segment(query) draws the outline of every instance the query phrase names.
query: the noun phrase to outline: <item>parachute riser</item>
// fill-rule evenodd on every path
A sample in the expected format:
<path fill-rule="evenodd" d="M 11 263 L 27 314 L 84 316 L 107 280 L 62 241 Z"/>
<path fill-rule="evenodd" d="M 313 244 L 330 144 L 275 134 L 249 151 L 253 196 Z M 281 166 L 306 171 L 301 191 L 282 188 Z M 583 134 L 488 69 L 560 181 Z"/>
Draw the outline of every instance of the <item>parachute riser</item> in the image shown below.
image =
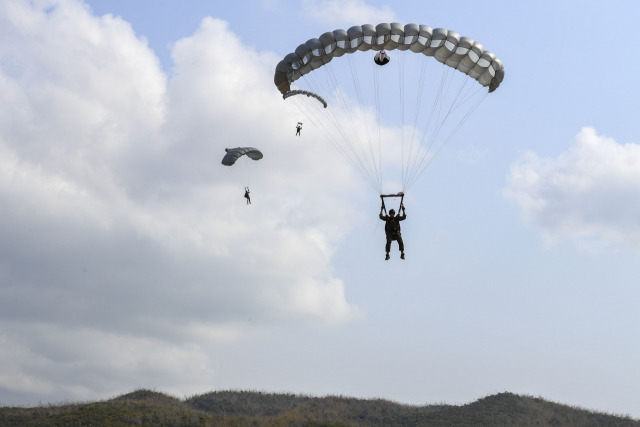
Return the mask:
<path fill-rule="evenodd" d="M 398 210 L 398 215 L 400 211 L 400 210 L 403 206 L 404 192 L 400 192 L 396 194 L 394 194 L 380 195 L 381 200 L 382 204 L 382 209 L 387 216 L 387 212 L 386 207 L 384 201 L 385 198 L 400 198 L 400 202 Z"/>

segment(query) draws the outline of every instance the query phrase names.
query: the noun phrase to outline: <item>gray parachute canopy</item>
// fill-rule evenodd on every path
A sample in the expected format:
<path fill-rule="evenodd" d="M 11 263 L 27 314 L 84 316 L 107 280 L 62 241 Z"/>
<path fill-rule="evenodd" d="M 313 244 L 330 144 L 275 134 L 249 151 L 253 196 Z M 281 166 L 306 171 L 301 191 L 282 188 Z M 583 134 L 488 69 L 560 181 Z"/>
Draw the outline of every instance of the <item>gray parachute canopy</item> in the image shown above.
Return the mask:
<path fill-rule="evenodd" d="M 346 53 L 350 54 L 357 51 L 402 50 L 407 50 L 433 57 L 438 61 L 467 75 L 492 92 L 499 86 L 504 77 L 504 65 L 492 52 L 485 50 L 481 44 L 467 37 L 462 37 L 456 32 L 440 28 L 433 29 L 426 25 L 390 23 L 381 23 L 376 26 L 370 25 L 355 26 L 346 31 L 341 29 L 325 33 L 298 46 L 295 52 L 290 53 L 277 65 L 274 78 L 274 83 L 283 95 L 289 92 L 291 83 L 315 69 Z"/>
<path fill-rule="evenodd" d="M 302 90 L 291 90 L 283 94 L 283 99 L 286 99 L 292 96 L 297 95 L 305 95 L 308 97 L 312 97 L 316 99 L 322 104 L 324 108 L 327 108 L 327 103 L 322 97 L 315 93 L 310 91 Z"/>
<path fill-rule="evenodd" d="M 222 158 L 222 164 L 226 166 L 232 166 L 241 156 L 245 155 L 254 160 L 259 160 L 263 158 L 263 154 L 257 149 L 252 147 L 238 147 L 236 148 L 225 148 L 226 155 Z"/>

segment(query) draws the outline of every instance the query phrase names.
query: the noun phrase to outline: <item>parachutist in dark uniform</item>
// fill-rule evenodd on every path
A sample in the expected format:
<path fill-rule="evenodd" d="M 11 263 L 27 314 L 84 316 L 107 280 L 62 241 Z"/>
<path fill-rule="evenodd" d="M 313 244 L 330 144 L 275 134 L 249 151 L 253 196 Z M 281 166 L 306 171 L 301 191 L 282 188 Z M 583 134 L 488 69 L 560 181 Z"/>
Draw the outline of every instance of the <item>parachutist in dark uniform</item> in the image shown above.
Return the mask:
<path fill-rule="evenodd" d="M 389 260 L 390 258 L 389 254 L 391 245 L 391 241 L 396 240 L 398 243 L 399 249 L 401 253 L 401 259 L 405 259 L 403 239 L 402 240 L 400 222 L 406 219 L 406 214 L 404 206 L 401 206 L 403 213 L 401 216 L 395 216 L 395 210 L 391 209 L 388 216 L 383 214 L 384 205 L 381 209 L 379 216 L 381 220 L 385 221 L 386 247 L 385 245 L 386 252 L 386 256 L 385 260 Z"/>
<path fill-rule="evenodd" d="M 244 196 L 247 200 L 247 204 L 251 204 L 250 196 L 250 192 L 248 187 L 245 187 L 245 192 Z"/>
<path fill-rule="evenodd" d="M 300 132 L 302 127 L 302 123 L 300 122 L 299 121 L 296 127 L 296 136 L 300 136 Z"/>

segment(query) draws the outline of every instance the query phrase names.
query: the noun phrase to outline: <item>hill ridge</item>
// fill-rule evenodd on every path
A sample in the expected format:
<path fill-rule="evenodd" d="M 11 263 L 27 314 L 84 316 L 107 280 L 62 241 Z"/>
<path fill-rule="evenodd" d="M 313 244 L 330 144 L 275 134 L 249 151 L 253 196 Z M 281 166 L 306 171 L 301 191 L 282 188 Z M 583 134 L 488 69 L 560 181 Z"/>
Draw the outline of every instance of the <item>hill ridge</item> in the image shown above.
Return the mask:
<path fill-rule="evenodd" d="M 93 425 L 128 426 L 134 425 L 165 426 L 393 426 L 583 426 L 640 427 L 640 421 L 626 416 L 608 414 L 548 401 L 542 398 L 504 392 L 484 397 L 464 405 L 437 404 L 433 405 L 409 405 L 378 398 L 366 399 L 332 395 L 320 397 L 288 393 L 273 393 L 253 391 L 213 391 L 180 400 L 165 393 L 143 389 L 139 389 L 104 401 L 44 406 L 32 408 L 0 407 L 0 426 Z"/>

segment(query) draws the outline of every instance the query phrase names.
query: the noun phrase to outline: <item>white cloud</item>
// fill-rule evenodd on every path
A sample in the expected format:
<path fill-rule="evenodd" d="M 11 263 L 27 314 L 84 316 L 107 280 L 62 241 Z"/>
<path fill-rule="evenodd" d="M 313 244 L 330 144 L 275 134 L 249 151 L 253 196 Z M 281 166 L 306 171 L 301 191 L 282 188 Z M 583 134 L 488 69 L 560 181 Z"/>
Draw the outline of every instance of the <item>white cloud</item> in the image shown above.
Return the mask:
<path fill-rule="evenodd" d="M 552 240 L 567 238 L 585 244 L 599 243 L 621 245 L 640 253 L 640 145 L 631 143 L 621 145 L 612 139 L 597 134 L 595 130 L 587 127 L 580 131 L 572 147 L 555 158 L 542 158 L 531 152 L 512 166 L 505 194 L 519 205 L 524 221 L 542 232 L 544 236 Z"/>
<path fill-rule="evenodd" d="M 138 337 L 111 333 L 81 326 L 73 329 L 47 324 L 14 325 L 2 341 L 4 350 L 0 352 L 0 362 L 14 369 L 4 369 L 0 376 L 0 388 L 10 388 L 18 393 L 40 395 L 77 396 L 90 395 L 98 392 L 106 395 L 128 383 L 133 387 L 137 384 L 149 384 L 153 387 L 169 382 L 179 389 L 191 392 L 204 389 L 207 379 L 214 375 L 210 366 L 210 361 L 204 350 L 196 344 L 187 344 L 180 346 L 169 346 L 161 340 L 145 337 Z M 77 380 L 69 381 L 70 376 Z"/>
<path fill-rule="evenodd" d="M 0 359 L 8 375 L 0 376 L 0 393 L 23 393 L 27 398 L 84 397 L 93 392 L 120 392 L 125 387 L 148 386 L 161 370 L 180 384 L 180 366 L 201 366 L 189 376 L 200 388 L 215 375 L 216 363 L 192 348 L 243 339 L 243 321 L 266 325 L 277 322 L 337 323 L 350 319 L 358 311 L 345 300 L 344 283 L 332 272 L 331 261 L 335 247 L 352 225 L 354 211 L 348 198 L 357 182 L 347 165 L 334 161 L 336 153 L 309 134 L 303 145 L 293 137 L 295 121 L 289 120 L 271 79 L 277 56 L 247 49 L 221 20 L 206 18 L 197 33 L 174 44 L 175 69 L 170 79 L 161 72 L 157 58 L 124 20 L 108 16 L 98 18 L 74 0 L 52 2 L 0 2 L 0 179 Z M 259 146 L 266 156 L 253 169 L 253 206 L 244 205 L 242 176 L 219 164 L 226 147 L 247 145 Z M 332 164 L 330 175 L 322 164 Z"/>
<path fill-rule="evenodd" d="M 370 5 L 363 0 L 349 0 L 345 1 L 331 0 L 305 0 L 303 7 L 307 15 L 311 16 L 315 19 L 331 25 L 346 27 L 350 27 L 354 25 L 370 24 L 375 25 L 382 22 L 395 22 L 396 18 L 392 9 L 386 6 L 378 8 Z"/>

